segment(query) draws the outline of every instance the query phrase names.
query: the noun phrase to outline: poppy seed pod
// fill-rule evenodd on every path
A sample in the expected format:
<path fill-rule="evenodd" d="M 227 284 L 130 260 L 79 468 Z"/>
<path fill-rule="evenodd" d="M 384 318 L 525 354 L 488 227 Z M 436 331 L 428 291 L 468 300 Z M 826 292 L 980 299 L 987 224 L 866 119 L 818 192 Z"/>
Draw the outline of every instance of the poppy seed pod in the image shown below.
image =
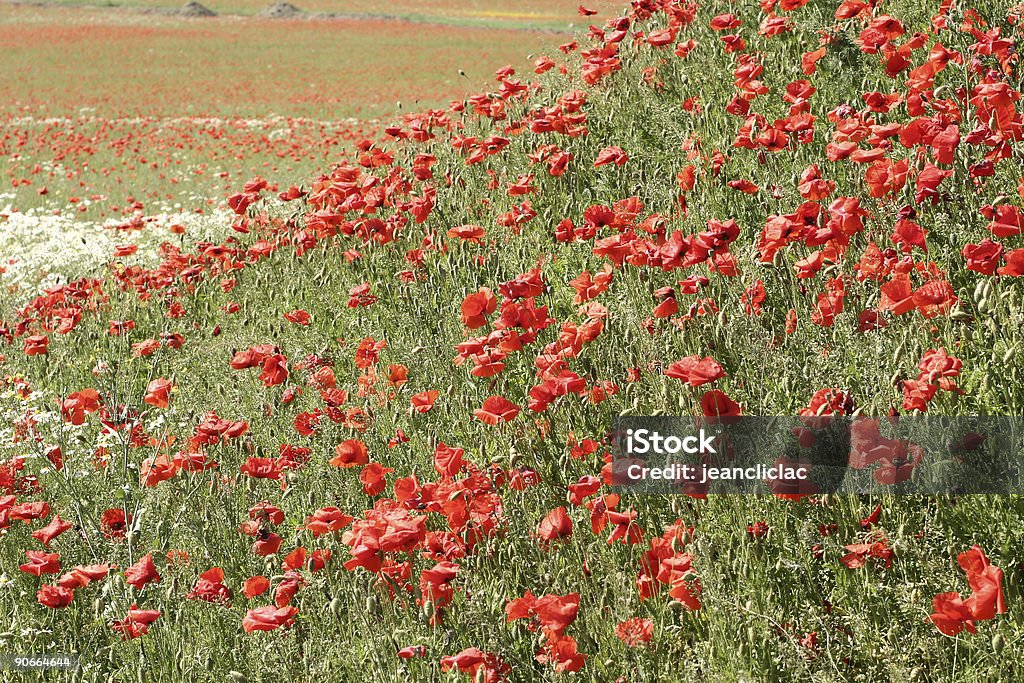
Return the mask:
<path fill-rule="evenodd" d="M 366 603 L 366 609 L 368 613 L 379 616 L 381 614 L 380 605 L 376 595 L 372 594 L 367 596 Z"/>

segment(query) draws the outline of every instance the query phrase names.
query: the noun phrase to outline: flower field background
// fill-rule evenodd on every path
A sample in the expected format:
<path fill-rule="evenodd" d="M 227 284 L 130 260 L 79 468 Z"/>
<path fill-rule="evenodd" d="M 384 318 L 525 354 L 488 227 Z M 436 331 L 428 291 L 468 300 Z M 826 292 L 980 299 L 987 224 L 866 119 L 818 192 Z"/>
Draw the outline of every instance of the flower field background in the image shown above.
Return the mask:
<path fill-rule="evenodd" d="M 14 191 L 0 229 L 5 256 L 0 407 L 0 608 L 10 619 L 0 649 L 81 656 L 80 680 L 879 680 L 1020 680 L 1024 511 L 1018 496 L 620 496 L 610 491 L 609 428 L 618 415 L 1019 415 L 1022 405 L 1024 231 L 1017 9 L 1002 2 L 638 2 L 578 21 L 595 26 L 576 36 L 509 28 L 423 27 L 379 20 L 268 23 L 247 19 L 151 22 L 91 9 L 5 8 L 0 73 L 16 96 L 5 110 L 3 171 Z M 103 79 L 88 95 L 88 59 L 74 60 L 83 77 L 51 82 L 43 35 L 78 34 Z M 27 259 L 48 236 L 31 232 L 45 214 L 86 246 L 57 273 Z M 226 46 L 188 69 L 159 57 L 175 44 Z M 153 88 L 127 96 L 114 63 L 153 74 Z M 914 468 L 896 453 L 875 455 L 884 477 Z M 371 63 L 359 55 L 386 38 L 408 46 Z M 335 66 L 358 73 L 331 88 Z"/>

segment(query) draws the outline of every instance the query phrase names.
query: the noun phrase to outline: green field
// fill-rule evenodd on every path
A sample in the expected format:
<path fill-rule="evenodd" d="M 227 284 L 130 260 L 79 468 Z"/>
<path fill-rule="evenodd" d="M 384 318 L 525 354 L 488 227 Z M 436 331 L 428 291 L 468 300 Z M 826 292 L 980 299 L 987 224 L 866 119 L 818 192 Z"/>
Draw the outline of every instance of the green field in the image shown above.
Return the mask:
<path fill-rule="evenodd" d="M 492 49 L 549 55 L 567 69 L 492 78 L 508 58 L 422 57 L 419 79 L 472 65 L 477 94 L 438 89 L 435 111 L 415 116 L 407 105 L 338 145 L 260 172 L 276 189 L 235 173 L 216 190 L 213 221 L 176 235 L 162 221 L 131 231 L 34 300 L 26 283 L 0 313 L 0 528 L 0 610 L 10 618 L 0 650 L 79 655 L 78 681 L 215 681 L 1014 681 L 1023 678 L 1024 505 L 1019 495 L 909 494 L 901 483 L 882 494 L 645 495 L 612 487 L 609 433 L 621 416 L 801 415 L 809 431 L 839 417 L 1018 416 L 1024 408 L 1024 209 L 1016 13 L 994 1 L 940 11 L 939 3 L 892 0 L 882 8 L 811 1 L 807 3 L 655 3 L 565 56 L 554 47 L 568 37 L 494 30 L 475 34 Z M 266 116 L 244 93 L 284 102 L 240 29 L 225 61 L 254 71 L 221 89 L 189 83 L 205 114 Z M 335 93 L 310 41 L 290 44 L 299 99 L 306 87 L 355 106 L 387 80 L 376 69 L 410 70 L 408 55 L 345 65 L 366 82 Z M 863 473 L 879 480 L 931 464 L 908 443 L 874 449 Z M 263 41 L 280 31 L 331 32 L 335 24 L 248 24 Z M 118 118 L 117 77 L 106 68 L 96 107 Z M 202 37 L 206 23 L 170 21 L 168 42 Z M 43 50 L 31 31 L 51 24 L 18 19 L 24 50 Z M 84 45 L 122 51 L 78 23 Z M 139 175 L 135 186 L 163 193 L 164 178 Z M 156 96 L 146 106 L 167 117 L 171 100 Z M 197 157 L 224 152 L 189 141 Z"/>

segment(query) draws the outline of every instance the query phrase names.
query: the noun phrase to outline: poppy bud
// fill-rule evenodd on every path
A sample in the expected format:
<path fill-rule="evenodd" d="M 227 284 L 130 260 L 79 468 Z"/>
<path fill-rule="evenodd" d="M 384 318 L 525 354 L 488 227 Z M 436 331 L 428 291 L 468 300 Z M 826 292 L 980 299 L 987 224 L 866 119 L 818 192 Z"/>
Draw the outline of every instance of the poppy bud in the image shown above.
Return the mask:
<path fill-rule="evenodd" d="M 1001 654 L 1005 646 L 1005 640 L 1004 636 L 1000 633 L 996 633 L 992 639 L 992 647 L 994 652 L 997 656 Z"/>
<path fill-rule="evenodd" d="M 1017 348 L 1016 344 L 1007 350 L 1004 354 L 1001 361 L 1005 364 L 1009 364 L 1012 359 L 1016 353 Z"/>
<path fill-rule="evenodd" d="M 970 320 L 973 317 L 968 313 L 961 307 L 958 305 L 954 307 L 954 308 L 950 314 L 951 319 L 957 322 L 965 322 Z"/>
<path fill-rule="evenodd" d="M 343 606 L 342 601 L 340 597 L 334 597 L 329 604 L 329 608 L 332 614 L 337 617 L 341 615 Z"/>
<path fill-rule="evenodd" d="M 238 683 L 247 683 L 248 680 L 246 675 L 244 673 L 234 670 L 230 670 L 228 675 L 232 680 Z"/>
<path fill-rule="evenodd" d="M 376 615 L 380 615 L 380 607 L 379 602 L 376 596 L 372 594 L 367 596 L 366 603 L 366 609 L 368 613 Z"/>

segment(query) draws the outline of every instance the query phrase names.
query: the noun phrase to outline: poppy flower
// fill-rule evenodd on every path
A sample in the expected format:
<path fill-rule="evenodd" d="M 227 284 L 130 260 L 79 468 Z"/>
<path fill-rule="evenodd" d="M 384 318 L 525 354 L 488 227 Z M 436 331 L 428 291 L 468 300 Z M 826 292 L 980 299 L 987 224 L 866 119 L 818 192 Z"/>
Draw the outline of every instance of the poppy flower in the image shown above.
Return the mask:
<path fill-rule="evenodd" d="M 472 647 L 464 650 L 455 655 L 441 657 L 441 669 L 443 673 L 453 670 L 472 675 L 486 681 L 492 680 L 497 681 L 501 680 L 511 669 L 499 656 L 481 651 L 479 648 Z M 481 676 L 480 671 L 484 672 Z"/>
<path fill-rule="evenodd" d="M 289 322 L 302 326 L 308 326 L 311 321 L 311 315 L 307 312 L 298 308 L 297 310 L 293 310 L 284 314 L 284 318 Z"/>
<path fill-rule="evenodd" d="M 122 509 L 107 509 L 101 514 L 100 521 L 100 528 L 103 535 L 109 539 L 117 539 L 124 538 L 127 532 L 128 526 L 132 521 L 130 516 Z"/>
<path fill-rule="evenodd" d="M 976 545 L 967 551 L 958 555 L 958 563 L 967 575 L 969 585 L 972 589 L 972 594 L 964 603 L 971 611 L 975 619 L 982 620 L 993 619 L 996 614 L 1001 614 L 1007 611 L 1002 588 L 1003 572 L 1000 568 L 993 566 L 980 546 Z"/>
<path fill-rule="evenodd" d="M 924 252 L 928 251 L 925 239 L 927 237 L 928 231 L 915 222 L 908 219 L 901 219 L 896 222 L 894 230 L 891 236 L 892 241 L 900 246 L 903 253 L 910 253 L 914 246 L 921 248 Z"/>
<path fill-rule="evenodd" d="M 1002 204 L 994 209 L 987 207 L 981 212 L 992 221 L 987 226 L 989 230 L 996 238 L 1006 238 L 1024 234 L 1024 211 L 1019 207 L 1009 204 Z"/>
<path fill-rule="evenodd" d="M 278 460 L 273 458 L 249 457 L 239 468 L 241 473 L 246 475 L 255 479 L 280 479 L 282 475 L 282 471 Z"/>
<path fill-rule="evenodd" d="M 573 530 L 573 522 L 567 513 L 566 508 L 563 506 L 554 509 L 547 513 L 538 526 L 537 535 L 542 543 L 549 543 L 570 537 Z"/>
<path fill-rule="evenodd" d="M 1024 248 L 1009 251 L 1005 255 L 1006 264 L 997 270 L 997 274 L 1005 276 L 1019 276 L 1024 275 Z"/>
<path fill-rule="evenodd" d="M 712 18 L 709 25 L 712 30 L 717 31 L 722 31 L 734 29 L 742 25 L 742 23 L 734 14 L 722 14 Z"/>
<path fill-rule="evenodd" d="M 262 530 L 257 534 L 257 538 L 254 542 L 252 548 L 254 554 L 260 557 L 267 557 L 275 554 L 280 550 L 283 540 L 278 534 Z"/>
<path fill-rule="evenodd" d="M 436 447 L 433 458 L 434 469 L 443 476 L 449 477 L 453 477 L 461 471 L 463 466 L 463 458 L 464 450 L 456 447 L 451 447 L 442 442 Z"/>
<path fill-rule="evenodd" d="M 716 381 L 726 375 L 721 365 L 712 357 L 703 357 L 695 355 L 683 359 L 672 364 L 665 369 L 664 374 L 669 377 L 675 378 L 695 387 Z"/>
<path fill-rule="evenodd" d="M 242 626 L 246 633 L 251 633 L 255 631 L 271 631 L 281 628 L 288 628 L 293 624 L 299 609 L 292 606 L 279 607 L 271 605 L 264 607 L 248 610 L 242 622 Z"/>
<path fill-rule="evenodd" d="M 107 577 L 113 565 L 97 565 L 75 566 L 72 570 L 61 577 L 58 582 L 59 585 L 72 590 L 88 586 L 91 582 L 101 580 Z"/>
<path fill-rule="evenodd" d="M 617 637 L 629 647 L 639 647 L 651 641 L 654 631 L 654 624 L 652 620 L 639 617 L 635 617 L 618 623 L 614 630 Z"/>
<path fill-rule="evenodd" d="M 367 447 L 363 442 L 357 439 L 348 439 L 335 447 L 335 457 L 328 462 L 335 467 L 346 468 L 369 464 L 369 460 Z"/>
<path fill-rule="evenodd" d="M 868 169 L 865 175 L 865 183 L 868 187 L 870 196 L 877 198 L 890 194 L 896 194 L 905 186 L 909 172 L 909 163 L 905 160 L 893 161 L 886 158 L 875 162 Z"/>
<path fill-rule="evenodd" d="M 231 596 L 231 591 L 224 583 L 224 571 L 217 566 L 202 573 L 191 591 L 186 595 L 187 599 L 198 600 L 211 603 L 228 604 Z"/>
<path fill-rule="evenodd" d="M 413 395 L 410 399 L 410 406 L 412 411 L 418 414 L 422 414 L 430 411 L 433 407 L 439 395 L 439 390 L 429 390 Z"/>
<path fill-rule="evenodd" d="M 287 360 L 284 355 L 278 353 L 267 356 L 262 363 L 262 371 L 260 375 L 260 380 L 268 387 L 281 384 L 286 381 L 289 375 L 287 364 Z"/>
<path fill-rule="evenodd" d="M 977 244 L 970 243 L 964 246 L 961 252 L 966 261 L 967 268 L 984 275 L 994 275 L 1002 260 L 1003 245 L 986 238 Z"/>
<path fill-rule="evenodd" d="M 323 508 L 317 511 L 310 516 L 306 517 L 304 529 L 309 530 L 315 538 L 331 532 L 339 531 L 347 526 L 353 521 L 353 517 L 345 514 L 338 508 L 333 506 Z"/>
<path fill-rule="evenodd" d="M 385 467 L 379 463 L 370 463 L 363 468 L 358 478 L 363 485 L 363 492 L 367 495 L 374 496 L 380 494 L 386 488 L 387 482 L 385 478 L 387 474 L 394 472 L 394 469 Z"/>
<path fill-rule="evenodd" d="M 27 550 L 25 554 L 29 561 L 19 566 L 19 570 L 37 577 L 47 574 L 54 574 L 60 572 L 60 556 L 56 553 L 47 553 L 43 551 Z"/>
<path fill-rule="evenodd" d="M 936 595 L 933 599 L 933 612 L 928 618 L 942 634 L 949 636 L 955 636 L 965 629 L 971 633 L 977 633 L 973 613 L 956 592 L 948 592 Z"/>
<path fill-rule="evenodd" d="M 53 519 L 44 527 L 32 533 L 32 537 L 40 541 L 44 546 L 49 547 L 50 543 L 58 536 L 69 530 L 74 526 L 71 523 L 61 519 L 59 515 L 55 515 Z"/>
<path fill-rule="evenodd" d="M 71 603 L 74 597 L 74 592 L 70 589 L 61 586 L 47 585 L 43 585 L 37 592 L 36 596 L 39 603 L 44 606 L 54 609 L 58 609 L 66 607 Z"/>
<path fill-rule="evenodd" d="M 405 365 L 397 364 L 391 364 L 388 369 L 388 383 L 395 387 L 399 387 L 406 383 L 408 379 L 408 369 Z"/>
<path fill-rule="evenodd" d="M 267 592 L 270 587 L 270 582 L 265 576 L 255 576 L 247 579 L 243 584 L 243 594 L 247 599 L 251 599 Z"/>
<path fill-rule="evenodd" d="M 482 239 L 485 234 L 485 230 L 481 226 L 475 225 L 462 225 L 464 226 L 455 227 L 448 230 L 447 235 L 450 238 L 456 238 L 469 243 L 482 244 Z"/>
<path fill-rule="evenodd" d="M 705 417 L 716 418 L 723 423 L 727 423 L 733 421 L 728 418 L 738 418 L 742 413 L 741 406 L 723 392 L 717 389 L 713 389 L 704 393 L 700 400 L 700 404 L 702 413 Z"/>
<path fill-rule="evenodd" d="M 483 286 L 476 292 L 466 296 L 461 305 L 461 317 L 464 325 L 470 329 L 477 329 L 487 324 L 486 317 L 497 309 L 498 301 L 492 290 Z"/>
<path fill-rule="evenodd" d="M 510 421 L 516 417 L 520 411 L 519 407 L 510 401 L 500 396 L 491 396 L 484 400 L 482 408 L 476 409 L 473 413 L 475 417 L 486 424 L 493 426 L 501 423 Z"/>
<path fill-rule="evenodd" d="M 24 346 L 23 350 L 26 356 L 41 355 L 45 355 L 48 350 L 48 344 L 49 340 L 46 335 L 33 335 L 25 338 Z"/>
<path fill-rule="evenodd" d="M 85 416 L 98 411 L 101 406 L 99 394 L 95 389 L 88 388 L 71 394 L 61 402 L 62 419 L 74 425 L 82 425 L 85 421 Z"/>
<path fill-rule="evenodd" d="M 126 618 L 110 625 L 112 629 L 121 633 L 124 640 L 130 640 L 146 634 L 149 630 L 149 626 L 161 616 L 161 612 L 157 610 L 139 610 L 137 605 L 133 604 L 129 610 Z"/>
<path fill-rule="evenodd" d="M 620 167 L 626 164 L 629 158 L 622 148 L 617 146 L 609 146 L 600 151 L 594 162 L 594 168 L 599 168 L 608 165 L 615 165 Z"/>
<path fill-rule="evenodd" d="M 157 408 L 164 409 L 168 408 L 169 406 L 171 392 L 174 386 L 168 379 L 159 378 L 151 381 L 147 387 L 147 392 L 144 398 L 144 402 Z"/>
<path fill-rule="evenodd" d="M 401 659 L 409 659 L 421 657 L 425 657 L 427 653 L 427 648 L 422 645 L 416 645 L 414 646 L 408 646 L 397 651 L 396 656 Z"/>
<path fill-rule="evenodd" d="M 151 582 L 161 582 L 161 577 L 157 571 L 153 559 L 152 554 L 147 554 L 141 558 L 124 572 L 126 582 L 139 590 Z"/>

